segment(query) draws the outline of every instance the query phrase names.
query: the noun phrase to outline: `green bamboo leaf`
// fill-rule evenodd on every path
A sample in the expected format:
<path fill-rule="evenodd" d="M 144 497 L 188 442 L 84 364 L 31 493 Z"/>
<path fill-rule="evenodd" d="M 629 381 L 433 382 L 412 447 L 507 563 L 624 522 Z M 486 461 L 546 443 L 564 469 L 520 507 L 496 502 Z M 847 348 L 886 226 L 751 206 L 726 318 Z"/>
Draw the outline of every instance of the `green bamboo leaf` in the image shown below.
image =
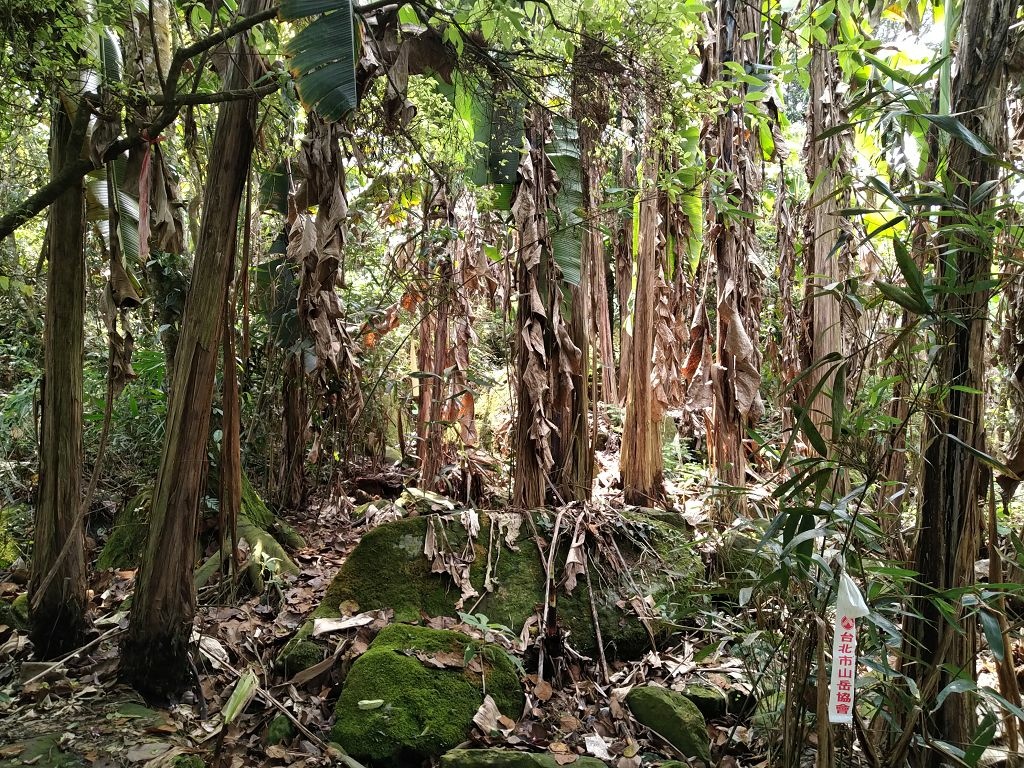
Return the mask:
<path fill-rule="evenodd" d="M 258 682 L 256 675 L 251 669 L 247 669 L 240 677 L 231 695 L 225 705 L 222 713 L 225 724 L 230 724 L 242 714 L 257 692 Z"/>
<path fill-rule="evenodd" d="M 949 695 L 962 693 L 975 690 L 977 687 L 974 681 L 968 678 L 959 678 L 950 682 L 937 696 L 935 701 L 934 708 L 930 711 L 935 712 L 939 710 L 942 704 Z"/>
<path fill-rule="evenodd" d="M 950 115 L 923 114 L 919 117 L 930 122 L 946 133 L 962 141 L 983 156 L 992 157 L 997 153 L 980 137 L 968 129 L 956 118 Z"/>
<path fill-rule="evenodd" d="M 946 436 L 966 450 L 989 468 L 998 473 L 1006 476 L 1010 478 L 1018 478 L 1017 474 L 1010 469 L 1009 467 L 990 455 L 974 447 L 969 445 L 959 438 L 951 433 L 946 433 Z"/>
<path fill-rule="evenodd" d="M 800 424 L 800 428 L 812 446 L 822 457 L 828 457 L 828 446 L 818 430 L 814 425 L 810 418 L 804 418 Z"/>
<path fill-rule="evenodd" d="M 910 255 L 905 243 L 900 238 L 893 238 L 893 245 L 898 267 L 906 282 L 911 294 L 922 305 L 929 305 L 924 290 L 924 275 L 914 259 Z"/>
<path fill-rule="evenodd" d="M 997 661 L 1002 662 L 1005 657 L 1005 646 L 1003 640 L 1003 635 L 999 620 L 995 615 L 989 612 L 986 608 L 982 607 L 979 613 L 985 637 L 990 649 Z"/>
<path fill-rule="evenodd" d="M 905 71 L 896 69 L 880 58 L 866 51 L 862 51 L 863 56 L 874 65 L 878 69 L 886 75 L 902 85 L 912 86 L 914 78 L 913 74 Z"/>
<path fill-rule="evenodd" d="M 906 309 L 917 314 L 928 314 L 931 310 L 931 306 L 926 302 L 923 304 L 903 288 L 894 285 L 883 281 L 875 281 L 875 285 L 884 298 L 894 302 Z"/>
<path fill-rule="evenodd" d="M 997 189 L 1002 182 L 1002 179 L 993 179 L 984 182 L 977 187 L 972 193 L 970 197 L 969 204 L 970 208 L 977 208 Z"/>

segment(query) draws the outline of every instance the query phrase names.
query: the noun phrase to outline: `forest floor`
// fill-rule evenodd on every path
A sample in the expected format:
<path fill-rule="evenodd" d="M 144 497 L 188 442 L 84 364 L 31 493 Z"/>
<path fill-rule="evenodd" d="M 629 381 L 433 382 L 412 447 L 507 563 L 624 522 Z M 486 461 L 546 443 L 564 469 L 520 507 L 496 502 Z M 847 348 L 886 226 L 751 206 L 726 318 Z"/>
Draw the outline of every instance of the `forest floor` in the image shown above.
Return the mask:
<path fill-rule="evenodd" d="M 263 596 L 217 596 L 212 588 L 201 591 L 197 621 L 196 688 L 170 709 L 153 709 L 117 680 L 118 644 L 127 624 L 126 604 L 134 583 L 135 571 L 98 572 L 90 586 L 95 636 L 88 645 L 56 664 L 34 662 L 24 633 L 0 624 L 0 768 L 22 765 L 169 768 L 191 755 L 199 759 L 193 765 L 239 768 L 246 766 L 317 766 L 335 764 L 340 755 L 327 741 L 339 688 L 339 672 L 366 647 L 388 617 L 380 612 L 367 624 L 345 633 L 339 642 L 344 654 L 286 680 L 274 668 L 275 657 L 320 601 L 331 580 L 365 530 L 351 521 L 351 505 L 319 501 L 285 518 L 306 539 L 306 549 L 291 553 L 301 572 L 273 581 Z M 634 768 L 680 757 L 662 737 L 637 723 L 622 702 L 623 694 L 635 684 L 654 680 L 677 691 L 694 682 L 752 701 L 750 660 L 731 655 L 735 644 L 746 641 L 723 615 L 721 625 L 673 634 L 671 645 L 631 662 L 612 662 L 610 680 L 602 683 L 596 665 L 579 662 L 570 667 L 568 682 L 552 687 L 534 677 L 526 679 L 527 705 L 515 728 L 496 740 L 474 730 L 474 744 L 545 751 L 563 766 L 587 754 L 618 768 Z M 723 768 L 766 766 L 768 728 L 751 728 L 750 707 L 742 719 L 726 714 L 707 723 L 715 764 Z M 695 489 L 676 488 L 675 504 L 701 541 L 700 527 L 712 531 Z M 268 743 L 268 728 L 275 715 L 286 712 L 300 731 L 284 743 Z M 600 495 L 615 496 L 614 455 L 609 449 L 596 485 Z M 8 598 L 24 590 L 25 573 L 0 574 L 0 595 Z M 230 702 L 241 678 L 252 671 L 259 685 L 241 702 Z M 480 634 L 454 619 L 438 620 L 440 626 Z"/>

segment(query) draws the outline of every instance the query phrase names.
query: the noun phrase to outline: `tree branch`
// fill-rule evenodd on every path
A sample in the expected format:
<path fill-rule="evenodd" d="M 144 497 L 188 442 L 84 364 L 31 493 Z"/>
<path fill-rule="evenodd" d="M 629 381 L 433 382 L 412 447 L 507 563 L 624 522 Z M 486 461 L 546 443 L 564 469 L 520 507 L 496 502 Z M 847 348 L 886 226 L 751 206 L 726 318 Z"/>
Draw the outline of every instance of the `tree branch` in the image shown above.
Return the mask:
<path fill-rule="evenodd" d="M 178 94 L 171 105 L 176 108 L 188 105 L 211 104 L 257 98 L 262 98 L 275 92 L 280 88 L 280 83 L 275 82 L 247 89 L 223 91 L 208 93 L 200 93 Z M 158 96 L 150 99 L 150 103 L 162 106 L 167 106 L 164 97 Z"/>
<path fill-rule="evenodd" d="M 261 98 L 277 89 L 277 83 L 241 91 L 226 91 L 213 94 L 176 94 L 182 69 L 186 61 L 262 23 L 275 18 L 279 11 L 279 4 L 270 8 L 242 19 L 205 38 L 176 51 L 170 63 L 164 84 L 163 97 L 153 97 L 152 103 L 163 107 L 157 117 L 146 129 L 150 137 L 156 136 L 176 119 L 181 108 L 188 104 L 207 104 L 251 98 Z M 81 159 L 67 165 L 48 182 L 21 203 L 0 217 L 0 240 L 7 237 L 57 199 L 63 191 L 81 180 L 84 176 L 132 147 L 141 145 L 145 139 L 140 137 L 118 139 L 104 151 L 99 166 L 88 159 Z M 353 5 L 354 13 L 363 16 L 377 13 L 399 4 L 394 0 L 378 0 L 362 6 Z"/>
<path fill-rule="evenodd" d="M 0 240 L 4 239 L 52 203 L 66 190 L 85 176 L 131 148 L 141 145 L 146 139 L 142 136 L 123 138 L 112 143 L 102 154 L 98 165 L 88 158 L 80 159 L 67 165 L 33 194 L 0 218 Z M 164 90 L 162 110 L 146 131 L 149 136 L 155 137 L 175 120 L 182 106 L 188 103 L 215 103 L 211 101 L 189 101 L 207 94 L 175 95 L 177 84 L 185 61 L 261 23 L 277 17 L 278 7 L 274 7 L 245 18 L 191 45 L 176 51 L 168 71 Z M 246 99 L 264 95 L 263 88 L 246 91 Z M 236 100 L 243 96 L 233 96 L 223 101 Z M 268 93 L 277 88 L 275 83 Z M 230 91 L 223 93 L 238 94 Z"/>

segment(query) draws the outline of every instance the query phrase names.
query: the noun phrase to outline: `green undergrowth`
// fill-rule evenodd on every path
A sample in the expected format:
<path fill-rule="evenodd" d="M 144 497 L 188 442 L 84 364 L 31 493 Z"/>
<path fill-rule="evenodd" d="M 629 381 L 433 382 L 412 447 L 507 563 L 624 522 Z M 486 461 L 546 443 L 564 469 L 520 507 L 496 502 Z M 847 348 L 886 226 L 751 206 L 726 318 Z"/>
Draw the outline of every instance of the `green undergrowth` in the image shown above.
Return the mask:
<path fill-rule="evenodd" d="M 25 532 L 31 530 L 32 516 L 32 509 L 26 504 L 13 504 L 0 508 L 0 569 L 7 569 L 20 557 L 24 556 L 23 547 L 31 544 L 24 539 Z"/>
<path fill-rule="evenodd" d="M 296 574 L 298 569 L 284 548 L 302 549 L 306 542 L 292 527 L 277 518 L 243 473 L 241 509 L 237 527 L 237 539 L 247 543 L 252 554 L 247 576 L 256 592 L 263 592 L 265 578 L 275 573 Z M 149 506 L 152 500 L 152 487 L 142 490 L 118 515 L 111 532 L 98 558 L 97 567 L 101 569 L 124 569 L 137 567 L 147 543 Z M 206 584 L 221 567 L 221 553 L 215 553 L 196 570 L 195 579 L 197 588 Z"/>

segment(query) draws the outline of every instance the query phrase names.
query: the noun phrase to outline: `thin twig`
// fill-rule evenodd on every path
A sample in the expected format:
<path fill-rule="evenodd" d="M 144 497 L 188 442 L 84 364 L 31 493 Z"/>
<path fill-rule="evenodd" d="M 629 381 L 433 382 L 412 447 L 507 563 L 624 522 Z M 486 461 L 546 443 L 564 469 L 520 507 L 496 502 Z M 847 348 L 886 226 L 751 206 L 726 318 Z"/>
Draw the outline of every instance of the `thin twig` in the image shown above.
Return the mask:
<path fill-rule="evenodd" d="M 610 676 L 604 649 L 604 644 L 597 612 L 589 566 L 589 556 L 584 549 L 585 558 L 584 567 L 584 571 L 586 578 L 591 614 L 595 632 L 601 673 L 602 677 L 602 683 L 608 684 L 610 680 Z"/>
<path fill-rule="evenodd" d="M 22 685 L 24 687 L 49 674 L 56 669 L 65 665 L 67 661 L 102 641 L 107 638 L 124 630 L 120 626 L 116 626 L 82 646 L 70 652 L 53 663 L 45 670 L 23 682 Z"/>

